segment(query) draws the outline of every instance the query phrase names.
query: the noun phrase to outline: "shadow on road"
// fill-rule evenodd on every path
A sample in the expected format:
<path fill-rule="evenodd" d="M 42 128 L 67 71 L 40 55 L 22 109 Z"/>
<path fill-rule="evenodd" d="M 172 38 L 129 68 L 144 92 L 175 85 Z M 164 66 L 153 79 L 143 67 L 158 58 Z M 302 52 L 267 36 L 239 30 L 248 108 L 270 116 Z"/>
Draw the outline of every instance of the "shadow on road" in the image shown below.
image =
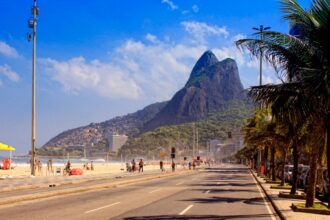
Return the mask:
<path fill-rule="evenodd" d="M 190 186 L 194 186 L 209 187 L 214 187 L 229 186 L 236 186 L 240 187 L 249 186 L 255 186 L 255 183 L 220 183 L 220 184 L 206 183 L 204 184 L 202 183 L 198 184 L 190 184 Z"/>
<path fill-rule="evenodd" d="M 258 192 L 257 190 L 247 189 L 212 189 L 211 188 L 210 193 L 222 193 L 237 192 Z M 205 192 L 207 190 L 205 189 L 193 189 L 196 191 L 201 191 Z"/>
<path fill-rule="evenodd" d="M 182 220 L 182 219 L 186 220 L 193 219 L 203 219 L 216 220 L 235 219 L 254 219 L 263 218 L 263 219 L 267 218 L 271 218 L 271 215 L 267 214 L 253 214 L 249 215 L 221 215 L 223 216 L 217 215 L 186 215 L 182 216 L 174 215 L 168 215 L 150 216 L 146 216 L 128 217 L 123 219 L 128 220 L 149 220 L 153 219 L 164 220 L 174 220 L 178 219 Z"/>
<path fill-rule="evenodd" d="M 241 198 L 223 197 L 218 197 L 212 196 L 214 197 L 204 198 L 196 198 L 192 199 L 182 200 L 180 201 L 186 201 L 200 203 L 231 203 L 242 202 L 246 204 L 255 205 L 264 205 L 263 200 L 261 197 L 247 198 Z"/>

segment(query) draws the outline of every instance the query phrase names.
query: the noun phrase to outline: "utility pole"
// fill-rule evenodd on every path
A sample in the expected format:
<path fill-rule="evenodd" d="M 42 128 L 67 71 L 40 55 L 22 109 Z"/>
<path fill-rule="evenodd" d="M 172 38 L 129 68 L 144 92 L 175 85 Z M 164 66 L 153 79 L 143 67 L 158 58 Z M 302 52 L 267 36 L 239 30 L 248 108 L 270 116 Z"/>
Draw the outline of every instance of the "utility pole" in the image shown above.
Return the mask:
<path fill-rule="evenodd" d="M 192 153 L 192 157 L 194 157 L 195 153 L 195 123 L 193 123 L 193 137 L 192 142 L 193 140 L 192 145 L 193 145 L 192 148 L 193 146 Z"/>
<path fill-rule="evenodd" d="M 198 130 L 198 126 L 196 126 L 196 142 L 197 154 L 199 157 L 199 143 Z"/>
<path fill-rule="evenodd" d="M 259 28 L 253 27 L 252 29 L 257 31 L 260 32 L 260 39 L 263 40 L 263 33 L 266 29 L 267 30 L 271 29 L 271 27 L 265 27 L 262 25 L 260 25 Z M 263 52 L 264 51 L 260 50 L 260 73 L 259 86 L 263 85 L 262 84 L 262 60 Z"/>
<path fill-rule="evenodd" d="M 267 30 L 271 29 L 271 27 L 265 27 L 262 25 L 260 25 L 259 28 L 253 27 L 252 29 L 257 31 L 260 32 L 260 40 L 263 40 L 263 33 L 266 29 Z M 259 80 L 259 86 L 262 86 L 262 62 L 263 52 L 261 48 L 260 53 L 260 71 L 259 75 L 260 73 Z M 258 166 L 258 170 L 261 164 L 261 154 L 262 154 L 261 150 L 258 150 L 258 158 L 257 156 L 258 164 L 257 162 Z M 259 172 L 259 170 L 256 171 Z"/>
<path fill-rule="evenodd" d="M 36 149 L 36 42 L 37 28 L 36 30 L 37 22 L 37 15 L 39 15 L 39 8 L 37 7 L 36 0 L 34 0 L 34 4 L 31 11 L 33 16 L 28 22 L 29 28 L 33 29 L 32 30 L 32 33 L 28 33 L 28 41 L 32 41 L 33 45 L 32 56 L 32 123 L 31 142 L 31 175 L 35 176 L 35 169 L 36 163 L 35 165 Z"/>

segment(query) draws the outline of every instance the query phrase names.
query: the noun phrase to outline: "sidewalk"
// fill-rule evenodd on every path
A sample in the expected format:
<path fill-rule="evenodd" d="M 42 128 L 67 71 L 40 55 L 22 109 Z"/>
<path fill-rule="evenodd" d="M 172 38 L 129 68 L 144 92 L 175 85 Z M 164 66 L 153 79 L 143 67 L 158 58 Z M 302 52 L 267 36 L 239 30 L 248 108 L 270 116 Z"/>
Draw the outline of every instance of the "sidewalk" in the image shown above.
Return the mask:
<path fill-rule="evenodd" d="M 125 171 L 118 172 L 112 173 L 98 173 L 86 175 L 76 176 L 64 176 L 60 175 L 56 176 L 37 176 L 33 177 L 29 176 L 14 178 L 0 179 L 0 192 L 6 192 L 22 190 L 28 189 L 43 188 L 57 186 L 72 184 L 78 184 L 86 182 L 90 182 L 102 180 L 108 180 L 119 179 L 124 177 L 137 176 L 148 176 L 154 174 L 166 174 L 160 172 L 158 168 L 157 170 L 147 170 L 143 173 L 139 173 L 137 172 L 133 173 L 129 173 Z M 180 173 L 181 169 L 176 171 L 176 173 Z M 168 171 L 165 173 L 173 173 Z"/>
<path fill-rule="evenodd" d="M 103 175 L 97 178 L 94 176 L 67 176 L 59 178 L 47 178 L 43 177 L 34 179 L 25 183 L 24 183 L 24 179 L 16 179 L 13 186 L 8 189 L 1 189 L 5 183 L 0 184 L 0 205 L 12 204 L 14 203 L 39 199 L 49 198 L 50 197 L 85 192 L 95 190 L 118 187 L 140 183 L 156 179 L 192 173 L 187 170 L 180 170 L 175 172 L 166 172 L 152 171 L 144 173 L 129 173 L 119 176 L 115 174 Z M 26 188 L 22 188 L 19 184 L 26 184 Z M 56 187 L 52 186 L 55 179 Z"/>
<path fill-rule="evenodd" d="M 288 191 L 290 190 L 276 189 L 271 189 L 270 186 L 273 185 L 268 183 L 266 184 L 264 179 L 257 176 L 255 172 L 251 170 L 251 172 L 266 193 L 268 198 L 270 199 L 272 204 L 273 204 L 274 208 L 279 215 L 281 219 L 296 220 L 329 220 L 330 216 L 328 215 L 324 215 L 314 214 L 299 212 L 294 212 L 291 208 L 292 203 L 303 203 L 306 201 L 304 200 L 296 199 L 284 198 L 280 198 L 278 195 L 280 191 Z M 321 202 L 317 199 L 315 199 L 316 202 Z"/>

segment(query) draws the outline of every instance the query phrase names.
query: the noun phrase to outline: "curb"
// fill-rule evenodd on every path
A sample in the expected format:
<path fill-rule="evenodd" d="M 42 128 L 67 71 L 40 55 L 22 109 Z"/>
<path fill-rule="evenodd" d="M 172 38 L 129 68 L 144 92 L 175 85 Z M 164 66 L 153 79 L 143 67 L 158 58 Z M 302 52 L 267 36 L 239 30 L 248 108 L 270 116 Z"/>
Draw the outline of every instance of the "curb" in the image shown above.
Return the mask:
<path fill-rule="evenodd" d="M 297 206 L 297 202 L 296 204 L 292 203 L 291 208 L 296 212 L 301 212 L 314 214 L 325 215 L 330 215 L 330 210 L 324 210 L 309 208 L 301 208 Z"/>
<path fill-rule="evenodd" d="M 183 174 L 185 174 L 188 172 L 180 173 L 174 173 L 163 175 L 158 175 L 150 177 L 131 180 L 121 181 L 115 183 L 101 184 L 85 187 L 76 188 L 72 189 L 64 189 L 60 191 L 52 192 L 48 192 L 35 194 L 31 194 L 22 196 L 17 196 L 4 200 L 0 200 L 0 205 L 6 205 L 19 202 L 29 201 L 38 199 L 42 199 L 51 197 L 64 195 L 91 191 L 100 189 L 115 188 L 119 186 L 128 185 L 130 185 L 147 181 L 160 178 L 163 178 L 175 176 Z"/>
<path fill-rule="evenodd" d="M 279 217 L 282 220 L 287 220 L 287 219 L 282 213 L 277 206 L 271 197 L 267 192 L 263 186 L 260 182 L 258 178 L 255 176 L 254 172 L 250 169 L 249 169 L 253 177 L 254 177 L 258 184 L 262 189 L 267 198 L 270 202 L 276 213 Z"/>
<path fill-rule="evenodd" d="M 58 179 L 52 180 L 54 181 L 42 182 L 40 183 L 36 185 L 37 184 L 30 184 L 18 186 L 3 187 L 0 189 L 0 193 L 5 192 L 10 192 L 24 190 L 40 188 L 48 188 L 50 184 L 51 185 L 54 185 L 54 183 L 57 183 L 55 184 L 57 186 L 66 185 L 77 184 L 96 181 L 109 180 L 116 179 L 118 178 L 118 174 L 117 176 L 105 177 L 98 177 L 94 178 L 92 177 L 84 179 L 62 179 L 62 181 L 58 183 Z M 149 173 L 151 174 L 146 174 L 148 175 L 152 175 L 156 173 Z M 119 175 L 119 176 L 123 177 L 120 175 Z"/>

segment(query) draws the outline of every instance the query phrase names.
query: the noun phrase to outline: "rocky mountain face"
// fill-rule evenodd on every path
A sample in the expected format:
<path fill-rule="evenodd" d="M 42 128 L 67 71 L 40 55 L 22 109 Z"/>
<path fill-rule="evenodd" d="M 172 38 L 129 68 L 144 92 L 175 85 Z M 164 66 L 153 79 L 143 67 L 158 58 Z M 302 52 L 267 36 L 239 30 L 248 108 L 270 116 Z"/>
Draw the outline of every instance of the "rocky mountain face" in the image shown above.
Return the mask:
<path fill-rule="evenodd" d="M 225 106 L 228 101 L 235 100 L 243 100 L 246 96 L 241 83 L 236 62 L 232 59 L 226 59 L 220 62 L 211 51 L 206 51 L 200 58 L 195 65 L 185 86 L 175 94 L 170 101 L 152 104 L 134 113 L 119 117 L 100 123 L 92 123 L 89 125 L 69 130 L 61 133 L 45 144 L 43 148 L 53 147 L 63 147 L 85 145 L 92 143 L 96 143 L 102 140 L 111 132 L 116 132 L 121 134 L 125 134 L 131 137 L 143 132 L 165 125 L 178 124 L 203 119 L 211 114 L 219 111 Z"/>
<path fill-rule="evenodd" d="M 185 86 L 175 94 L 171 100 L 167 104 L 154 118 L 147 122 L 143 128 L 144 131 L 150 130 L 165 125 L 178 124 L 198 120 L 206 117 L 213 113 L 222 109 L 228 101 L 235 100 L 243 100 L 246 96 L 240 80 L 237 65 L 235 60 L 229 58 L 219 62 L 215 55 L 210 51 L 206 51 L 197 62 L 192 71 L 189 79 Z"/>

